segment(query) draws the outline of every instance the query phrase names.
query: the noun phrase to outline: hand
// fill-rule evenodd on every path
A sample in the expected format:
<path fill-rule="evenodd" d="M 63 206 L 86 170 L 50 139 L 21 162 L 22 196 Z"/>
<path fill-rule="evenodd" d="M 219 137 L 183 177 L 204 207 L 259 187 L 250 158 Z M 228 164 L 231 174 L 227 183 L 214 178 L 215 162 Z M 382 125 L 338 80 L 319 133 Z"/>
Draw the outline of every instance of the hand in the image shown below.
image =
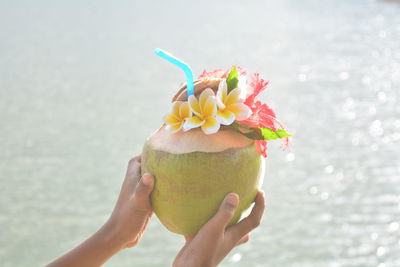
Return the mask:
<path fill-rule="evenodd" d="M 140 155 L 129 161 L 128 168 L 117 203 L 108 221 L 94 234 L 84 242 L 46 266 L 51 267 L 71 266 L 78 267 L 95 267 L 100 266 L 116 253 L 125 248 L 134 246 L 138 243 L 145 229 L 152 214 L 152 208 L 150 202 L 150 195 L 153 189 L 154 183 L 153 177 L 149 174 L 145 174 L 140 178 Z"/>
<path fill-rule="evenodd" d="M 199 231 L 194 238 L 186 237 L 186 243 L 177 256 L 172 267 L 212 267 L 217 266 L 234 247 L 248 241 L 249 237 L 249 232 L 257 227 L 260 223 L 265 206 L 264 192 L 258 192 L 255 200 L 255 204 L 249 216 L 245 218 L 235 225 L 226 228 L 226 226 L 232 218 L 238 205 L 239 199 L 238 195 L 234 193 L 228 194 L 223 201 L 218 211 Z"/>
<path fill-rule="evenodd" d="M 130 160 L 125 179 L 123 183 L 119 197 L 113 212 L 105 227 L 107 227 L 119 242 L 123 248 L 130 247 L 137 245 L 152 215 L 153 211 L 150 200 L 150 195 L 154 186 L 154 178 L 149 174 L 144 174 L 142 178 L 140 177 L 141 169 L 141 157 L 137 156 Z"/>

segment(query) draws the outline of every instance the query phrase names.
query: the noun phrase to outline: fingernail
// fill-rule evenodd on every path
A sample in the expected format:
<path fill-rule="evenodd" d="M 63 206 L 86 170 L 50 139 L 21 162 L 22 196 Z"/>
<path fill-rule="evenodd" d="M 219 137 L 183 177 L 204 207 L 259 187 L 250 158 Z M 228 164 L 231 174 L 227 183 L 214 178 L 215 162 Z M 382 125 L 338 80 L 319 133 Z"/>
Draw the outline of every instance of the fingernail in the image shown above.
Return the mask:
<path fill-rule="evenodd" d="M 151 185 L 152 181 L 151 175 L 147 173 L 145 173 L 142 177 L 143 184 L 147 186 Z"/>
<path fill-rule="evenodd" d="M 235 207 L 238 205 L 239 197 L 236 193 L 230 193 L 227 198 L 227 203 Z"/>

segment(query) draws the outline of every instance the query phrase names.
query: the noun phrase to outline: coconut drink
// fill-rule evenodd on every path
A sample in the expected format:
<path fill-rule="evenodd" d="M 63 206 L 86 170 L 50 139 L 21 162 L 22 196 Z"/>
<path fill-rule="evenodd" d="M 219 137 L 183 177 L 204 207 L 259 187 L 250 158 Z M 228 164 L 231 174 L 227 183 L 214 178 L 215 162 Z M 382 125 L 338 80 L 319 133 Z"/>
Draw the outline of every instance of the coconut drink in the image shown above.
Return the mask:
<path fill-rule="evenodd" d="M 221 202 L 228 193 L 234 192 L 239 195 L 240 201 L 234 216 L 229 225 L 235 224 L 254 201 L 264 176 L 264 157 L 266 157 L 266 145 L 268 140 L 282 138 L 287 142 L 288 134 L 276 119 L 273 111 L 267 105 L 255 99 L 268 83 L 255 74 L 246 82 L 246 72 L 234 66 L 227 71 L 217 70 L 210 72 L 204 71 L 195 82 L 187 78 L 187 84 L 179 88 L 172 100 L 171 111 L 164 117 L 164 124 L 149 137 L 145 143 L 142 154 L 142 173 L 152 173 L 155 179 L 155 183 L 151 199 L 154 212 L 165 227 L 172 232 L 187 236 L 194 236 L 198 231 L 216 212 Z"/>

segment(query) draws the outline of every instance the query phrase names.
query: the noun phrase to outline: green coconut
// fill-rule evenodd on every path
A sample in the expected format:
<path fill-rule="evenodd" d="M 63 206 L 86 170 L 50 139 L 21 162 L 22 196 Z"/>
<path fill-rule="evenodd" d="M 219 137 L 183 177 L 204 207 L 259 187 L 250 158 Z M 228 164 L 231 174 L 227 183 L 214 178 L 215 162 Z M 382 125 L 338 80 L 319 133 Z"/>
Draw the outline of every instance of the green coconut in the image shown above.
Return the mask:
<path fill-rule="evenodd" d="M 237 193 L 240 198 L 239 205 L 235 214 L 229 225 L 235 224 L 241 217 L 243 212 L 247 210 L 253 202 L 262 182 L 263 176 L 263 159 L 257 150 L 254 141 L 226 127 L 222 127 L 216 134 L 205 135 L 199 128 L 175 133 L 168 132 L 163 125 L 147 139 L 142 152 L 142 173 L 152 173 L 155 178 L 155 185 L 151 198 L 154 211 L 161 222 L 167 229 L 175 233 L 187 236 L 194 236 L 198 231 L 216 212 L 221 202 L 228 193 L 233 192 Z M 220 79 L 207 79 L 195 82 L 195 91 L 197 96 L 204 88 L 211 88 L 215 91 Z M 186 100 L 186 91 L 181 88 L 173 100 Z"/>

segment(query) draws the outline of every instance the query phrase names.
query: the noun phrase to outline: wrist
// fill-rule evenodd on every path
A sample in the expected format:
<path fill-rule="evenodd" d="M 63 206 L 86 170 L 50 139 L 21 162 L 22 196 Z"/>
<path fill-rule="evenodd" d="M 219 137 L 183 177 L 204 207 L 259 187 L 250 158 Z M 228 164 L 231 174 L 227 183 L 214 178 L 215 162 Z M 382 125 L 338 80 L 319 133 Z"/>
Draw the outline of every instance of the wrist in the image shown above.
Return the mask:
<path fill-rule="evenodd" d="M 109 220 L 102 226 L 96 234 L 97 235 L 100 242 L 101 242 L 111 250 L 115 251 L 115 253 L 116 253 L 125 248 L 127 243 L 128 242 L 124 241 L 123 237 L 118 229 L 118 227 L 115 223 L 110 220 Z"/>

